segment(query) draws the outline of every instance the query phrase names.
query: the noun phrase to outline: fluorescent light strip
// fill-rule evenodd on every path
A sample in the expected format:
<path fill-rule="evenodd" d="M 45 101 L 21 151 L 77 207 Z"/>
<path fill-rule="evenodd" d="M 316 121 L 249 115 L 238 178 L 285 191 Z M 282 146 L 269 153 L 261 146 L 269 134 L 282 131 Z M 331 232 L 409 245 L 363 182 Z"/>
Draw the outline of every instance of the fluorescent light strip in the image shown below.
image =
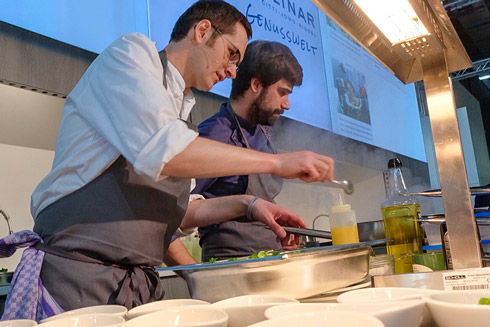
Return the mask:
<path fill-rule="evenodd" d="M 384 34 L 388 38 L 392 44 L 400 43 L 400 42 L 429 34 L 427 30 L 407 0 L 354 0 L 357 4 L 371 20 Z"/>
<path fill-rule="evenodd" d="M 489 79 L 490 78 L 490 74 L 485 74 L 487 75 L 483 75 L 478 77 L 480 79 L 478 80 L 482 80 Z"/>

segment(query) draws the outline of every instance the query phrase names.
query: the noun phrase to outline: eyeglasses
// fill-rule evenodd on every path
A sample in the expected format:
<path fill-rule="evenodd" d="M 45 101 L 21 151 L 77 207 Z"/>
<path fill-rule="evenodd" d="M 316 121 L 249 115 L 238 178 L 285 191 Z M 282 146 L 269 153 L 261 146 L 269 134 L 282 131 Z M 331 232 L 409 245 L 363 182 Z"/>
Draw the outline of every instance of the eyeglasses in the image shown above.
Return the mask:
<path fill-rule="evenodd" d="M 225 36 L 219 29 L 212 25 L 212 26 L 217 33 L 230 44 L 233 48 L 233 50 L 228 50 L 230 51 L 228 61 L 229 65 L 235 65 L 236 67 L 236 71 L 238 71 L 240 62 L 241 56 L 240 50 Z"/>

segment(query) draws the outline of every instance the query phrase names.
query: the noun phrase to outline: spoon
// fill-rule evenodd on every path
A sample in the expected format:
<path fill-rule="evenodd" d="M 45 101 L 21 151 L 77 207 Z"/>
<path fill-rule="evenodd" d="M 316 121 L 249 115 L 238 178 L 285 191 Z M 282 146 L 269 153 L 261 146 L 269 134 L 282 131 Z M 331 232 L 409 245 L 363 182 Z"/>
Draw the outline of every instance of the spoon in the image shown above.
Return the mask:
<path fill-rule="evenodd" d="M 337 180 L 333 180 L 330 182 L 340 185 L 343 189 L 345 194 L 350 195 L 354 192 L 354 188 L 352 182 L 348 180 L 343 180 L 339 181 Z"/>

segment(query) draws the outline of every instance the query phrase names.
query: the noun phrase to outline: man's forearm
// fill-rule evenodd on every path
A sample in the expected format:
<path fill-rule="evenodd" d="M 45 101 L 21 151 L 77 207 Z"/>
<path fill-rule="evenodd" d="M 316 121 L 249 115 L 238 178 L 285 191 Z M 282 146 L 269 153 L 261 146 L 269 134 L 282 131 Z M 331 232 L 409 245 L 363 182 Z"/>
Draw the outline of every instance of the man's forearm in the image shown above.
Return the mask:
<path fill-rule="evenodd" d="M 165 165 L 162 171 L 162 175 L 168 176 L 185 177 L 202 178 L 235 175 L 246 175 L 256 173 L 272 173 L 275 169 L 276 162 L 270 154 L 238 147 L 201 137 L 197 137 L 194 141 L 189 144 L 182 152 L 177 155 Z"/>
<path fill-rule="evenodd" d="M 186 265 L 195 264 L 196 260 L 191 256 L 182 242 L 179 237 L 170 244 L 167 252 L 165 255 L 164 261 L 167 266 L 171 266 Z"/>
<path fill-rule="evenodd" d="M 231 196 L 227 196 L 202 200 L 195 200 L 190 202 L 188 208 L 180 226 L 182 228 L 198 227 L 226 221 L 241 216 L 246 215 L 248 206 L 253 197 L 250 195 L 233 195 Z"/>
<path fill-rule="evenodd" d="M 287 179 L 299 178 L 306 182 L 333 180 L 334 162 L 332 158 L 309 151 L 303 151 L 278 154 L 271 154 L 234 146 L 203 138 L 198 137 L 181 152 L 164 165 L 161 174 L 165 176 L 196 178 L 217 177 L 235 175 L 245 175 L 265 173 L 275 174 Z"/>

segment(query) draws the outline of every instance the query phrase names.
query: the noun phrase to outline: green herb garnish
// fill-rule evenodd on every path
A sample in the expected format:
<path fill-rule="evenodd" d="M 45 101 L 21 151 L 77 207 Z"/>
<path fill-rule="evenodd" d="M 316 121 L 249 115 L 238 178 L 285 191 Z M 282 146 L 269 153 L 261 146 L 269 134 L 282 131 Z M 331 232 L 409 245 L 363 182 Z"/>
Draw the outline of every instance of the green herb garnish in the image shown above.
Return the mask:
<path fill-rule="evenodd" d="M 270 250 L 266 251 L 261 251 L 257 253 L 255 253 L 249 256 L 248 259 L 265 258 L 263 257 L 272 256 L 280 255 L 281 253 L 280 251 Z"/>
<path fill-rule="evenodd" d="M 217 258 L 212 257 L 211 259 L 210 257 L 209 263 L 215 263 L 217 260 Z"/>
<path fill-rule="evenodd" d="M 490 305 L 490 298 L 482 297 L 481 299 L 480 297 L 478 304 L 483 305 Z"/>

